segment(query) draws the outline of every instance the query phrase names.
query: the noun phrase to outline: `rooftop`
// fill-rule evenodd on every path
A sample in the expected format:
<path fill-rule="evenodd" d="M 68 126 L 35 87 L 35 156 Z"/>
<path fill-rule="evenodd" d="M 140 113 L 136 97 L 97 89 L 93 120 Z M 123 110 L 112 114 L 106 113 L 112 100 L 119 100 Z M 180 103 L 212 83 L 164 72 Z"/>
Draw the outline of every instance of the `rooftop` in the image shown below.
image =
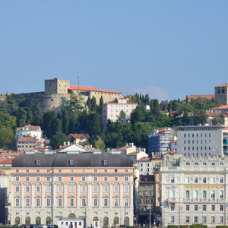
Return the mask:
<path fill-rule="evenodd" d="M 36 142 L 38 139 L 35 137 L 27 137 L 21 136 L 18 140 L 18 142 Z"/>
<path fill-rule="evenodd" d="M 15 130 L 19 131 L 23 130 L 26 131 L 41 131 L 41 130 L 40 126 L 26 125 L 24 127 L 20 127 Z"/>
<path fill-rule="evenodd" d="M 221 84 L 215 87 L 227 87 L 228 85 L 227 83 L 222 83 L 224 84 Z"/>
<path fill-rule="evenodd" d="M 69 90 L 75 90 L 90 91 L 99 92 L 112 93 L 116 93 L 121 94 L 121 92 L 119 91 L 105 90 L 101 90 L 94 87 L 81 86 L 77 86 L 71 85 L 69 88 Z"/>

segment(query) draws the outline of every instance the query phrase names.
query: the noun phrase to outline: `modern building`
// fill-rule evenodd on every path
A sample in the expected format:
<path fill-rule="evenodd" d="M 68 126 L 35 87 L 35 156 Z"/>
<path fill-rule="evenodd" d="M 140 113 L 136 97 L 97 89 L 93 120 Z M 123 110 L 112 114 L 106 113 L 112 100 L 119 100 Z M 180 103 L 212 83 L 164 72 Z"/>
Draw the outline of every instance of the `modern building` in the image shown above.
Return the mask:
<path fill-rule="evenodd" d="M 228 154 L 228 128 L 225 126 L 213 126 L 206 125 L 202 126 L 180 126 L 177 133 L 178 141 L 177 149 L 178 153 L 186 157 L 198 157 L 218 156 L 223 157 Z"/>
<path fill-rule="evenodd" d="M 120 121 L 123 122 L 127 122 L 130 118 L 132 111 L 136 109 L 137 103 L 132 102 L 127 99 L 115 99 L 115 100 L 104 103 L 103 108 L 102 115 L 102 119 L 103 125 L 106 125 L 108 120 L 109 120 L 112 122 Z M 125 117 L 121 118 L 121 113 L 125 113 Z"/>
<path fill-rule="evenodd" d="M 226 83 L 222 83 L 224 84 L 221 84 L 217 86 L 215 86 L 215 102 L 219 105 L 228 105 L 228 84 Z"/>
<path fill-rule="evenodd" d="M 51 223 L 58 224 L 59 220 L 70 218 L 78 218 L 85 217 L 86 226 L 92 226 L 98 220 L 102 227 L 108 227 L 120 224 L 128 226 L 133 226 L 133 206 L 134 173 L 133 162 L 126 156 L 119 153 L 103 153 L 99 152 L 89 153 L 56 153 L 48 152 L 41 154 L 28 152 L 15 158 L 12 165 L 11 182 L 12 189 L 11 200 L 11 205 L 9 208 L 9 219 L 12 224 L 26 223 L 27 224 L 49 224 Z"/>
<path fill-rule="evenodd" d="M 171 161 L 168 155 L 165 159 L 160 171 L 161 181 L 161 200 L 162 222 L 162 227 L 165 227 L 169 225 L 182 225 L 201 224 L 206 225 L 209 227 L 226 226 L 228 222 L 227 210 L 228 200 L 228 195 L 226 194 L 228 190 L 228 169 L 227 171 L 228 162 L 227 158 L 211 157 L 201 158 L 190 158 L 182 157 Z"/>
<path fill-rule="evenodd" d="M 164 128 L 159 130 L 154 133 L 150 134 L 148 137 L 148 154 L 152 155 L 150 154 L 154 153 L 165 154 L 169 149 L 170 151 L 170 142 L 174 139 L 175 133 L 172 128 Z"/>

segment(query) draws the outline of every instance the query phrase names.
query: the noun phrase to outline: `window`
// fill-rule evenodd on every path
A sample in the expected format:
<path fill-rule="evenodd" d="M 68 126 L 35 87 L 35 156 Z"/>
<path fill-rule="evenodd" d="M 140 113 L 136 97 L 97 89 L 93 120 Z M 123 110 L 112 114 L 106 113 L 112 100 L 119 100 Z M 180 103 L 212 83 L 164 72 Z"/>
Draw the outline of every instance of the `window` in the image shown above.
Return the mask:
<path fill-rule="evenodd" d="M 57 171 L 60 173 L 63 171 L 60 169 Z"/>
<path fill-rule="evenodd" d="M 62 198 L 58 198 L 58 206 L 61 207 L 62 207 L 63 201 L 62 203 Z"/>
<path fill-rule="evenodd" d="M 221 190 L 219 192 L 219 198 L 222 199 L 224 198 L 224 192 L 225 191 Z"/>
<path fill-rule="evenodd" d="M 15 200 L 16 207 L 19 207 L 20 205 L 20 200 L 21 199 L 17 198 Z"/>
<path fill-rule="evenodd" d="M 81 200 L 81 204 L 83 207 L 86 206 L 86 198 L 82 198 Z"/>
<path fill-rule="evenodd" d="M 114 179 L 116 181 L 118 181 L 118 176 L 115 176 Z"/>
<path fill-rule="evenodd" d="M 84 185 L 81 186 L 81 191 L 84 192 L 86 192 L 86 186 Z"/>
<path fill-rule="evenodd" d="M 213 190 L 211 190 L 211 198 L 214 199 L 215 199 L 215 191 Z"/>
<path fill-rule="evenodd" d="M 99 199 L 95 198 L 93 200 L 93 206 L 96 207 L 98 206 L 98 200 Z"/>
<path fill-rule="evenodd" d="M 58 185 L 58 192 L 61 193 L 62 191 L 62 185 Z"/>
<path fill-rule="evenodd" d="M 129 207 L 129 198 L 124 198 L 124 205 L 125 207 Z"/>
<path fill-rule="evenodd" d="M 220 183 L 224 183 L 224 181 L 223 177 L 220 177 Z"/>
<path fill-rule="evenodd" d="M 104 185 L 104 192 L 108 192 L 108 185 Z"/>
<path fill-rule="evenodd" d="M 190 178 L 189 177 L 185 177 L 185 183 L 190 183 Z"/>
<path fill-rule="evenodd" d="M 51 205 L 51 198 L 47 198 L 46 201 L 47 208 L 48 207 L 52 206 Z"/>
<path fill-rule="evenodd" d="M 16 170 L 17 174 L 19 171 L 17 168 Z"/>
<path fill-rule="evenodd" d="M 170 181 L 171 183 L 175 183 L 175 178 L 173 177 L 171 177 Z"/>
<path fill-rule="evenodd" d="M 206 205 L 202 205 L 202 210 L 205 211 L 206 211 L 207 207 Z"/>
<path fill-rule="evenodd" d="M 211 219 L 211 223 L 215 223 L 215 216 L 212 216 Z"/>
<path fill-rule="evenodd" d="M 40 177 L 38 175 L 36 178 L 36 181 L 40 181 Z"/>
<path fill-rule="evenodd" d="M 86 181 L 86 177 L 84 176 L 83 175 L 81 179 L 83 180 L 81 181 Z"/>
<path fill-rule="evenodd" d="M 40 171 L 40 169 L 37 169 L 37 173 L 41 172 Z"/>
<path fill-rule="evenodd" d="M 124 192 L 129 192 L 129 186 L 128 185 L 124 185 Z"/>
<path fill-rule="evenodd" d="M 188 223 L 190 222 L 190 220 L 189 216 L 186 216 L 186 221 L 185 219 L 186 223 Z"/>
<path fill-rule="evenodd" d="M 26 198 L 26 207 L 29 207 L 30 205 L 30 199 L 28 198 Z"/>
<path fill-rule="evenodd" d="M 97 181 L 98 180 L 97 176 L 94 176 L 94 181 Z"/>
<path fill-rule="evenodd" d="M 108 177 L 106 176 L 104 176 L 104 181 L 108 181 Z"/>
<path fill-rule="evenodd" d="M 26 192 L 29 192 L 30 191 L 30 187 L 28 186 L 26 186 Z"/>
<path fill-rule="evenodd" d="M 188 190 L 186 190 L 186 198 L 189 199 L 190 197 L 190 191 Z"/>
<path fill-rule="evenodd" d="M 203 177 L 203 183 L 207 183 L 207 178 L 205 177 Z"/>
<path fill-rule="evenodd" d="M 94 185 L 93 187 L 93 191 L 96 192 L 98 192 L 98 185 Z"/>
<path fill-rule="evenodd" d="M 175 197 L 175 190 L 171 190 L 170 193 L 170 198 L 174 199 Z"/>
<path fill-rule="evenodd" d="M 74 205 L 74 198 L 70 198 L 69 201 L 70 201 L 69 204 L 70 202 L 70 207 L 73 207 Z"/>
<path fill-rule="evenodd" d="M 114 206 L 117 207 L 118 207 L 119 201 L 119 199 L 118 198 L 114 198 Z"/>
<path fill-rule="evenodd" d="M 198 223 L 198 216 L 194 216 L 194 223 Z"/>
<path fill-rule="evenodd" d="M 211 211 L 215 211 L 215 205 L 211 205 Z"/>
<path fill-rule="evenodd" d="M 17 181 L 19 181 L 19 176 L 16 176 L 15 179 Z"/>
<path fill-rule="evenodd" d="M 203 222 L 204 224 L 207 223 L 207 217 L 205 216 L 203 216 Z"/>
<path fill-rule="evenodd" d="M 36 206 L 39 207 L 41 206 L 41 202 L 40 198 L 37 198 L 36 201 Z"/>
<path fill-rule="evenodd" d="M 108 198 L 104 198 L 104 207 L 107 207 L 108 205 Z"/>
<path fill-rule="evenodd" d="M 73 182 L 74 181 L 74 177 L 72 176 L 70 176 L 70 181 Z"/>
<path fill-rule="evenodd" d="M 74 185 L 70 185 L 69 188 L 69 190 L 72 194 L 74 191 Z"/>
<path fill-rule="evenodd" d="M 194 199 L 198 199 L 198 190 L 194 190 Z"/>
<path fill-rule="evenodd" d="M 49 177 L 48 175 L 46 178 L 46 181 L 50 181 L 51 179 L 50 175 Z"/>
<path fill-rule="evenodd" d="M 48 185 L 46 187 L 46 192 L 51 192 L 51 187 L 52 186 Z"/>
<path fill-rule="evenodd" d="M 223 205 L 220 205 L 220 211 L 223 211 L 224 209 Z"/>
<path fill-rule="evenodd" d="M 26 172 L 29 173 L 29 169 L 26 169 Z"/>
<path fill-rule="evenodd" d="M 171 223 L 174 223 L 175 219 L 175 217 L 173 216 L 171 216 Z"/>
<path fill-rule="evenodd" d="M 186 211 L 189 211 L 190 210 L 190 206 L 188 205 L 186 205 Z"/>
<path fill-rule="evenodd" d="M 198 183 L 198 177 L 195 177 L 194 179 L 194 183 Z"/>
<path fill-rule="evenodd" d="M 40 186 L 36 186 L 36 192 L 40 192 Z"/>
<path fill-rule="evenodd" d="M 203 199 L 206 199 L 207 197 L 207 191 L 205 189 L 203 192 Z"/>
<path fill-rule="evenodd" d="M 58 178 L 58 181 L 62 181 L 62 177 L 60 175 Z"/>
<path fill-rule="evenodd" d="M 97 169 L 94 169 L 95 174 L 97 171 Z"/>
<path fill-rule="evenodd" d="M 198 211 L 198 205 L 194 205 L 194 211 Z"/>
<path fill-rule="evenodd" d="M 20 187 L 21 186 L 17 185 L 15 191 L 18 192 L 20 191 Z"/>
<path fill-rule="evenodd" d="M 128 169 L 125 169 L 125 173 L 128 173 Z"/>
<path fill-rule="evenodd" d="M 176 204 L 172 203 L 170 205 L 170 210 L 173 211 L 175 210 L 175 205 Z"/>
<path fill-rule="evenodd" d="M 127 177 L 126 175 L 124 179 L 126 180 L 124 181 L 126 181 L 130 180 L 129 179 L 128 175 Z"/>
<path fill-rule="evenodd" d="M 118 192 L 119 190 L 119 186 L 118 185 L 114 185 L 114 192 Z"/>
<path fill-rule="evenodd" d="M 30 177 L 28 176 L 26 176 L 26 181 L 30 181 Z"/>
<path fill-rule="evenodd" d="M 211 183 L 214 184 L 215 182 L 215 177 L 211 177 Z"/>
<path fill-rule="evenodd" d="M 85 169 L 82 169 L 83 174 L 85 171 Z"/>
<path fill-rule="evenodd" d="M 222 216 L 220 216 L 220 223 L 223 224 L 224 222 L 224 217 Z"/>

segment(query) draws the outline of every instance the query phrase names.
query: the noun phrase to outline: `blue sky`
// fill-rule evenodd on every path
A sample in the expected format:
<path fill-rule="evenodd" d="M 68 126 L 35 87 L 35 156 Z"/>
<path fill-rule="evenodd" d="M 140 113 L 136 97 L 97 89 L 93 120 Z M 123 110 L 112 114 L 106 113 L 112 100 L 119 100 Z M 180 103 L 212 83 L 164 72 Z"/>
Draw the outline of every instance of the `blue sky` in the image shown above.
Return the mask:
<path fill-rule="evenodd" d="M 35 92 L 44 90 L 44 80 L 59 77 L 65 79 L 69 79 L 72 85 L 77 84 L 76 75 L 80 74 L 80 85 L 97 87 L 101 89 L 120 90 L 126 95 L 138 92 L 144 93 L 149 92 L 152 98 L 165 99 L 184 98 L 186 94 L 214 94 L 214 86 L 228 81 L 228 1 L 194 0 L 185 1 L 181 0 L 154 1 L 150 0 L 83 0 L 79 1 L 73 0 L 38 0 L 17 1 L 3 0 L 0 3 L 0 92 Z"/>

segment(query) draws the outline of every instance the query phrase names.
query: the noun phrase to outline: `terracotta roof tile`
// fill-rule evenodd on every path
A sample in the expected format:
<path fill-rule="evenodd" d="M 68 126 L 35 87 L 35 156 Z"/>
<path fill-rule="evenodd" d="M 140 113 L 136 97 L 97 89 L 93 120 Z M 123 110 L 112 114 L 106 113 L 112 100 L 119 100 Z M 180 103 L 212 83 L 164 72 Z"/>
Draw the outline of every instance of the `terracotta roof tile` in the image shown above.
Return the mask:
<path fill-rule="evenodd" d="M 227 87 L 228 85 L 227 83 L 222 83 L 224 84 L 221 84 L 215 87 Z"/>
<path fill-rule="evenodd" d="M 101 92 L 112 93 L 116 93 L 121 94 L 121 92 L 119 91 L 103 90 L 100 90 L 94 87 L 80 86 L 75 86 L 71 85 L 69 88 L 69 90 L 79 90 L 88 91 Z"/>
<path fill-rule="evenodd" d="M 18 142 L 36 142 L 38 139 L 35 137 L 25 137 L 21 136 L 18 140 Z"/>
<path fill-rule="evenodd" d="M 15 130 L 19 131 L 24 129 L 24 128 L 28 131 L 40 131 L 41 130 L 40 126 L 26 125 L 24 127 L 20 127 Z"/>
<path fill-rule="evenodd" d="M 0 158 L 0 163 L 1 165 L 8 164 L 12 165 L 13 158 Z"/>
<path fill-rule="evenodd" d="M 228 105 L 223 105 L 221 106 L 216 107 L 210 109 L 212 110 L 219 110 L 228 109 Z"/>

